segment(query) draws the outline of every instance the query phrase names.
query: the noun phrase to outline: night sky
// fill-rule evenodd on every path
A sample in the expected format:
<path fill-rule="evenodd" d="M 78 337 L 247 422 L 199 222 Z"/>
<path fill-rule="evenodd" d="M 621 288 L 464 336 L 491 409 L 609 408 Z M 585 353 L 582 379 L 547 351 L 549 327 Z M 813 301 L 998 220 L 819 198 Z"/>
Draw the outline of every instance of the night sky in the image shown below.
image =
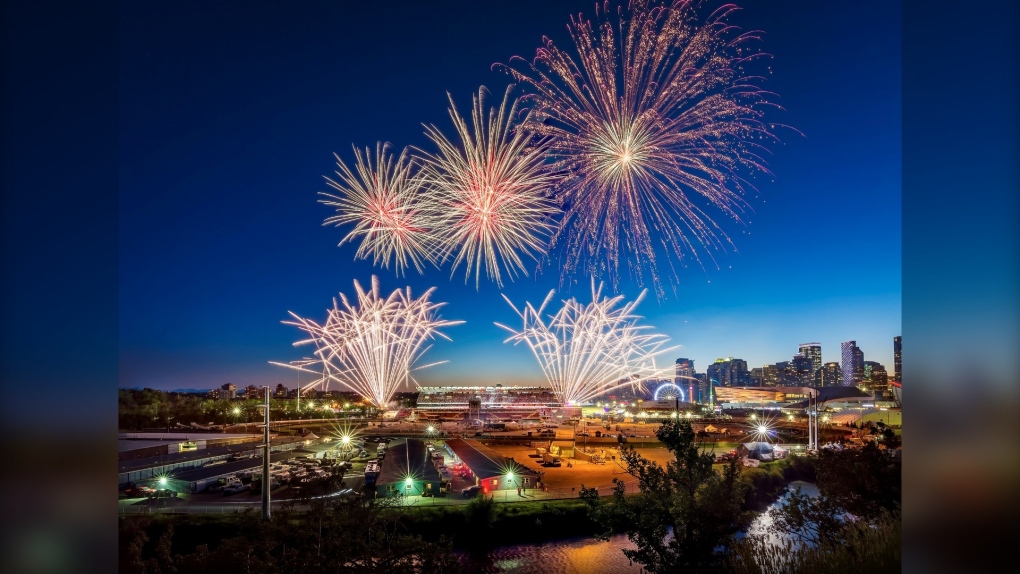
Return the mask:
<path fill-rule="evenodd" d="M 428 147 L 420 124 L 431 123 L 448 132 L 446 91 L 465 109 L 480 84 L 500 95 L 509 78 L 490 67 L 515 55 L 532 57 L 544 34 L 565 46 L 570 13 L 593 14 L 593 2 L 511 2 L 443 1 L 394 3 L 306 2 L 272 6 L 246 3 L 122 3 L 120 94 L 120 385 L 124 387 L 208 388 L 225 383 L 296 385 L 298 374 L 266 364 L 298 358 L 302 353 L 290 345 L 302 333 L 281 323 L 289 311 L 322 320 L 332 297 L 377 274 L 386 292 L 409 284 L 416 293 L 437 285 L 435 299 L 449 302 L 442 315 L 468 323 L 446 330 L 453 342 L 439 341 L 426 358 L 451 362 L 418 373 L 421 384 L 542 383 L 530 350 L 501 344 L 506 334 L 492 322 L 516 323 L 494 283 L 464 284 L 463 267 L 451 280 L 448 267 L 402 278 L 367 261 L 354 261 L 355 244 L 336 247 L 346 230 L 320 225 L 332 210 L 316 202 L 334 168 L 333 152 L 350 161 L 352 144 L 374 147 L 377 140 Z M 803 132 L 782 131 L 770 163 L 776 181 L 759 186 L 764 197 L 746 229 L 726 223 L 739 251 L 719 258 L 721 269 L 692 267 L 681 272 L 678 294 L 659 303 L 651 293 L 638 310 L 703 370 L 717 357 L 739 356 L 752 367 L 790 359 L 800 342 L 821 341 L 824 361 L 839 361 L 839 342 L 855 338 L 866 357 L 892 367 L 892 337 L 901 334 L 900 16 L 897 2 L 776 1 L 747 1 L 733 23 L 766 31 L 764 49 L 774 56 L 768 84 L 786 110 L 772 117 Z M 539 302 L 560 279 L 554 269 L 507 284 L 502 291 L 516 303 Z M 588 278 L 579 277 L 570 294 L 588 300 Z M 641 288 L 624 280 L 621 292 L 635 297 Z"/>

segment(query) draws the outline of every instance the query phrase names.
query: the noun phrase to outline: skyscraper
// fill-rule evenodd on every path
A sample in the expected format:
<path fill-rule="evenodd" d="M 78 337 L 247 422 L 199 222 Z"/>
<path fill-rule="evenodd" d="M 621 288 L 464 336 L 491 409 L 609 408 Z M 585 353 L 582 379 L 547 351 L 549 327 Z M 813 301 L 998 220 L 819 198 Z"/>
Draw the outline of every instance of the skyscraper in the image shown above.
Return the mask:
<path fill-rule="evenodd" d="M 841 344 L 841 354 L 842 376 L 841 385 L 846 387 L 857 386 L 863 381 L 863 352 L 857 347 L 855 339 Z"/>
<path fill-rule="evenodd" d="M 842 375 L 840 365 L 838 362 L 830 362 L 824 364 L 821 370 L 821 377 L 820 386 L 826 387 L 839 386 L 841 385 Z"/>
<path fill-rule="evenodd" d="M 694 360 L 686 358 L 677 358 L 675 365 L 675 376 L 674 383 L 683 389 L 688 401 L 693 402 L 700 401 L 700 387 L 695 379 Z"/>
<path fill-rule="evenodd" d="M 729 357 L 725 358 L 720 358 L 706 369 L 709 380 L 717 382 L 719 385 L 728 387 L 733 386 L 746 386 L 750 384 L 750 374 L 747 369 L 747 365 L 746 360 Z"/>
<path fill-rule="evenodd" d="M 807 357 L 801 354 L 796 354 L 791 361 L 791 378 L 797 382 L 797 384 L 807 386 L 814 384 L 816 369 L 812 358 Z"/>
<path fill-rule="evenodd" d="M 688 377 L 694 377 L 695 373 L 694 366 L 694 362 L 692 359 L 684 358 L 677 358 L 675 366 L 675 373 L 676 379 L 675 383 L 681 386 L 685 386 L 688 383 L 681 383 L 681 380 L 689 381 Z"/>
<path fill-rule="evenodd" d="M 902 383 L 902 375 L 901 352 L 902 336 L 897 336 L 893 338 L 894 352 L 894 378 L 896 382 Z"/>
<path fill-rule="evenodd" d="M 888 376 L 884 365 L 873 361 L 864 361 L 864 383 L 867 389 L 873 392 L 884 393 L 888 391 Z"/>
<path fill-rule="evenodd" d="M 802 343 L 799 348 L 800 354 L 811 360 L 811 384 L 819 384 L 821 381 L 822 357 L 822 343 Z"/>

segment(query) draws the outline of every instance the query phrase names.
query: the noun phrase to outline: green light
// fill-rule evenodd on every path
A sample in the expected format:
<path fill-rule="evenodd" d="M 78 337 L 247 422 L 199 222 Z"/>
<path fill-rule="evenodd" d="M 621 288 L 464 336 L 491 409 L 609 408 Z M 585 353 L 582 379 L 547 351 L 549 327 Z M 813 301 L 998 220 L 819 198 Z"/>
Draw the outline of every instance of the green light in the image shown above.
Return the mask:
<path fill-rule="evenodd" d="M 405 479 L 405 483 L 407 486 L 411 486 L 413 483 L 413 479 L 410 477 L 409 477 Z"/>
<path fill-rule="evenodd" d="M 233 414 L 236 415 L 240 413 L 240 409 L 238 407 L 234 407 L 233 410 Z"/>
<path fill-rule="evenodd" d="M 508 481 L 512 481 L 514 479 L 514 475 L 513 472 L 508 472 L 507 475 L 507 479 Z"/>
<path fill-rule="evenodd" d="M 166 477 L 160 477 L 159 479 L 159 483 L 161 486 L 165 486 L 167 482 L 167 481 Z"/>

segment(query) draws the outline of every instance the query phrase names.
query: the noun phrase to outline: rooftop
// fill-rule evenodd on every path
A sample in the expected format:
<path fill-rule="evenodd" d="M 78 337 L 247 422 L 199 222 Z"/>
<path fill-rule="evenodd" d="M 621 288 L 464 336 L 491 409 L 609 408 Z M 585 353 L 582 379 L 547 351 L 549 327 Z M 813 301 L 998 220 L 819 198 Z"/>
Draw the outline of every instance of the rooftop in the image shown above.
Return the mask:
<path fill-rule="evenodd" d="M 533 471 L 519 463 L 506 458 L 492 449 L 485 446 L 474 440 L 458 439 L 451 439 L 447 441 L 447 445 L 465 464 L 478 478 L 483 479 L 500 476 L 509 473 L 535 475 Z"/>
<path fill-rule="evenodd" d="M 382 463 L 380 473 L 377 479 L 377 484 L 383 484 L 401 481 L 409 477 L 418 480 L 439 480 L 439 475 L 432 463 L 428 454 L 427 448 L 422 440 L 410 438 L 397 440 L 389 445 Z"/>

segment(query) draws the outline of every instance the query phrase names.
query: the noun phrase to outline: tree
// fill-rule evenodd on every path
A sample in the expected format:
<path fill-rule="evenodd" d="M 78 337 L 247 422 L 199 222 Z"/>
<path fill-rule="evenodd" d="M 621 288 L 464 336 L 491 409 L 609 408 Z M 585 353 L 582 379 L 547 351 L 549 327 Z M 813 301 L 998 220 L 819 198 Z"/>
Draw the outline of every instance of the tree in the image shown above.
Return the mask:
<path fill-rule="evenodd" d="M 385 572 L 389 574 L 442 572 L 453 574 L 461 570 L 448 542 L 433 543 L 406 532 L 396 515 L 386 512 L 390 503 L 386 501 L 364 501 L 356 497 L 337 497 L 312 502 L 304 513 L 288 508 L 274 509 L 273 519 L 267 522 L 252 511 L 232 516 L 229 522 L 218 523 L 224 538 L 207 540 L 214 530 L 205 530 L 204 540 L 210 543 L 197 546 L 191 553 L 168 555 L 174 533 L 169 527 L 161 533 L 145 531 L 160 528 L 162 524 L 150 522 L 148 517 L 131 517 L 122 521 L 122 532 L 133 534 L 133 539 L 122 547 L 125 551 L 121 561 L 121 572 L 135 574 L 165 574 L 171 571 L 166 566 L 191 574 L 225 574 L 258 572 L 262 574 L 317 574 Z M 142 556 L 142 547 L 154 537 L 161 542 L 150 556 Z"/>
<path fill-rule="evenodd" d="M 847 523 L 875 524 L 900 514 L 901 464 L 888 456 L 873 443 L 869 443 L 862 448 L 836 450 L 822 449 L 815 464 L 819 496 L 812 497 L 795 492 L 791 493 L 786 504 L 777 506 L 770 512 L 774 531 L 780 535 L 815 544 L 837 545 L 843 542 L 840 538 L 846 531 Z"/>
<path fill-rule="evenodd" d="M 655 434 L 675 458 L 664 467 L 642 457 L 630 446 L 620 450 L 626 473 L 638 479 L 640 493 L 629 496 L 625 495 L 625 482 L 615 478 L 611 502 L 604 502 L 595 490 L 582 487 L 581 497 L 589 506 L 590 516 L 604 528 L 599 537 L 605 539 L 614 530 L 623 530 L 638 548 L 622 550 L 628 558 L 641 564 L 651 573 L 674 572 L 683 570 L 702 571 L 718 566 L 721 558 L 716 549 L 731 543 L 739 529 L 747 523 L 748 517 L 740 508 L 746 486 L 738 480 L 740 470 L 732 459 L 721 475 L 713 470 L 714 455 L 702 452 L 689 421 L 678 419 L 663 423 Z"/>

